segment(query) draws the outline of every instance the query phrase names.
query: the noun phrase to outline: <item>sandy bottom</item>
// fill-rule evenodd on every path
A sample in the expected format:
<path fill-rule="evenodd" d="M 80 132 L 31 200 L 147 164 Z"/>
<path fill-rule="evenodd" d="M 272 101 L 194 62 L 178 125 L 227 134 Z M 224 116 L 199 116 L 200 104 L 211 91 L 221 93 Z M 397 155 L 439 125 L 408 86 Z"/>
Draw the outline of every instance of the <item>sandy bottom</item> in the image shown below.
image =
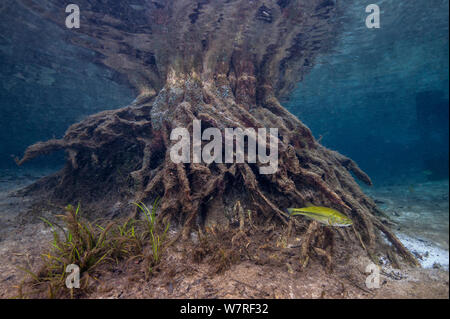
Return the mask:
<path fill-rule="evenodd" d="M 398 186 L 387 188 L 371 189 L 367 192 L 390 217 L 398 225 L 396 231 L 402 241 L 421 261 L 423 268 L 409 268 L 395 269 L 387 262 L 381 267 L 379 287 L 370 289 L 365 285 L 368 275 L 365 271 L 370 262 L 368 258 L 359 254 L 352 255 L 349 262 L 345 267 L 336 266 L 333 272 L 328 272 L 319 265 L 312 263 L 304 271 L 293 271 L 289 265 L 278 265 L 243 261 L 234 265 L 230 269 L 218 274 L 211 271 L 212 266 L 205 262 L 195 263 L 188 257 L 190 252 L 182 245 L 171 247 L 164 261 L 166 270 L 156 274 L 148 280 L 139 275 L 139 265 L 128 265 L 124 268 L 105 271 L 99 278 L 97 287 L 86 297 L 91 298 L 293 298 L 448 298 L 449 275 L 448 270 L 448 182 L 417 184 L 413 189 Z M 10 196 L 11 191 L 22 187 L 50 172 L 21 171 L 0 171 L 0 281 L 0 298 L 13 298 L 18 295 L 18 285 L 27 277 L 16 267 L 30 267 L 35 269 L 39 263 L 41 250 L 48 248 L 51 237 L 50 231 L 38 217 L 48 217 L 56 212 L 30 210 L 32 199 L 28 198 Z"/>
<path fill-rule="evenodd" d="M 443 268 L 448 270 L 449 264 L 449 181 L 439 181 L 417 184 L 399 185 L 364 189 L 366 193 L 374 199 L 378 205 L 396 224 L 395 232 L 404 245 L 414 253 L 424 268 Z"/>

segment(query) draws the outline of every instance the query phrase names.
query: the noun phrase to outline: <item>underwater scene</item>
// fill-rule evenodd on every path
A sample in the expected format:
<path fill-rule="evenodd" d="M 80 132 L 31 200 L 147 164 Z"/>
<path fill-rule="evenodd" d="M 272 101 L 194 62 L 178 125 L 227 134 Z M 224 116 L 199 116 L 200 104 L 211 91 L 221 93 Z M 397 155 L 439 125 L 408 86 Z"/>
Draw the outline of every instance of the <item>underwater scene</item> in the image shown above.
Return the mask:
<path fill-rule="evenodd" d="M 1 0 L 0 13 L 0 299 L 177 299 L 174 314 L 213 316 L 236 313 L 274 314 L 275 310 L 262 301 L 241 309 L 230 304 L 217 308 L 183 303 L 183 299 L 448 299 L 449 274 L 449 0 L 91 0 Z"/>

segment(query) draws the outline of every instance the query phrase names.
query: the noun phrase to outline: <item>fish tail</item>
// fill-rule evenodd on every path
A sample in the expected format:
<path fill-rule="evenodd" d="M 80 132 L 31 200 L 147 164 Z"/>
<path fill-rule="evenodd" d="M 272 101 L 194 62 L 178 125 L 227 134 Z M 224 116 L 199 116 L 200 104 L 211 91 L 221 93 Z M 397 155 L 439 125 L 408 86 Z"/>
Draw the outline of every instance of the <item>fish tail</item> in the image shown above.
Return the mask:
<path fill-rule="evenodd" d="M 292 215 L 293 211 L 294 213 L 294 208 L 287 208 L 288 214 L 291 215 Z"/>

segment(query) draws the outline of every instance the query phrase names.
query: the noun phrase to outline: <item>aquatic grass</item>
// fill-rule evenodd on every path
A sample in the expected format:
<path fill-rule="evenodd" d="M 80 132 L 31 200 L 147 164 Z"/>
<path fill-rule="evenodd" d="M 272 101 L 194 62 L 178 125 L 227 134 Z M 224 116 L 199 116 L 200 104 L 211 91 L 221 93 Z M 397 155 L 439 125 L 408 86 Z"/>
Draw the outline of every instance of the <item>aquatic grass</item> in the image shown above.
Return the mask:
<path fill-rule="evenodd" d="M 44 218 L 40 218 L 51 228 L 53 237 L 51 244 L 51 249 L 47 252 L 41 254 L 43 265 L 40 270 L 36 273 L 30 269 L 22 268 L 18 268 L 30 275 L 33 281 L 32 287 L 46 286 L 48 290 L 48 297 L 52 298 L 60 295 L 61 288 L 65 287 L 66 269 L 68 265 L 73 264 L 77 265 L 80 269 L 80 276 L 83 281 L 83 286 L 87 288 L 90 278 L 94 278 L 92 274 L 95 268 L 107 260 L 111 255 L 114 250 L 114 245 L 111 245 L 111 239 L 107 235 L 113 226 L 114 222 L 110 222 L 105 228 L 99 225 L 95 225 L 81 218 L 79 214 L 80 209 L 80 205 L 75 208 L 69 204 L 65 209 L 66 214 L 56 216 L 63 220 L 65 228 Z"/>
<path fill-rule="evenodd" d="M 116 262 L 118 264 L 120 260 L 125 259 L 131 260 L 133 258 L 139 257 L 143 257 L 143 254 L 142 254 L 145 243 L 145 235 L 141 228 L 143 228 L 138 220 L 131 218 L 127 218 L 124 222 L 119 224 L 113 229 L 112 234 L 112 240 L 111 244 L 114 248 L 111 256 Z"/>
<path fill-rule="evenodd" d="M 167 222 L 165 226 L 157 220 L 156 212 L 158 208 L 159 204 L 159 199 L 157 198 L 154 203 L 150 210 L 143 202 L 138 203 L 134 203 L 140 210 L 144 215 L 144 221 L 146 228 L 147 233 L 149 237 L 152 253 L 149 263 L 148 268 L 148 272 L 151 273 L 154 266 L 156 266 L 160 261 L 161 256 L 163 248 L 163 242 L 165 241 L 170 224 Z M 161 230 L 160 231 L 160 226 L 163 226 Z"/>
<path fill-rule="evenodd" d="M 41 217 L 42 221 L 52 229 L 52 239 L 50 249 L 40 255 L 44 264 L 38 272 L 34 272 L 30 268 L 18 268 L 31 277 L 30 287 L 40 292 L 47 292 L 48 298 L 62 297 L 68 291 L 65 286 L 66 272 L 67 265 L 74 264 L 80 268 L 80 285 L 82 289 L 77 291 L 85 291 L 88 287 L 91 279 L 96 280 L 95 276 L 100 265 L 109 262 L 118 265 L 121 261 L 129 262 L 138 258 L 147 260 L 147 268 L 145 274 L 147 278 L 153 273 L 154 267 L 160 263 L 164 244 L 169 227 L 169 223 L 164 225 L 157 219 L 156 212 L 159 204 L 157 199 L 150 210 L 143 202 L 135 203 L 143 213 L 145 219 L 128 218 L 124 221 L 111 221 L 104 226 L 99 223 L 90 222 L 80 216 L 80 204 L 76 208 L 70 205 L 65 208 L 65 215 L 55 215 L 63 221 L 63 226 Z M 26 296 L 20 284 L 19 289 L 19 297 L 22 298 Z M 73 297 L 74 290 L 70 289 L 70 296 Z M 145 250 L 148 245 L 151 251 Z"/>
<path fill-rule="evenodd" d="M 60 240 L 58 232 L 53 232 L 54 235 L 53 246 L 59 253 L 59 258 L 54 258 L 60 262 L 64 262 L 66 267 L 69 264 L 75 264 L 79 266 L 81 272 L 91 270 L 100 264 L 112 252 L 109 246 L 107 235 L 110 229 L 113 227 L 114 223 L 110 222 L 105 228 L 98 225 L 94 226 L 89 222 L 80 218 L 79 213 L 80 205 L 75 209 L 70 205 L 66 206 L 66 215 L 59 215 L 64 221 L 67 228 L 64 232 L 65 240 Z"/>

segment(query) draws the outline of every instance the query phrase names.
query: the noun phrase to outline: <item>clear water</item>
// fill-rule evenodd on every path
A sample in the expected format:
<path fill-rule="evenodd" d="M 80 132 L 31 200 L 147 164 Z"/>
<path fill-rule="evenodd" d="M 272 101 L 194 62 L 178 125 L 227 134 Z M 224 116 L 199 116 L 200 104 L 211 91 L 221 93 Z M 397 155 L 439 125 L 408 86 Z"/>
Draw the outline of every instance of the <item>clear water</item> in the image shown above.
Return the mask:
<path fill-rule="evenodd" d="M 424 266 L 430 267 L 436 262 L 448 266 L 449 220 L 448 188 L 449 140 L 449 23 L 448 1 L 434 0 L 400 1 L 385 0 L 377 2 L 381 9 L 381 29 L 368 29 L 364 26 L 366 2 L 360 2 L 349 5 L 341 19 L 341 35 L 332 51 L 321 56 L 318 63 L 299 85 L 287 105 L 288 109 L 308 125 L 325 146 L 335 149 L 352 158 L 370 175 L 374 182 L 374 188 L 364 188 L 400 226 L 398 232 L 406 245 L 420 255 L 429 257 L 421 259 Z"/>
<path fill-rule="evenodd" d="M 449 78 L 448 1 L 434 0 L 401 1 L 384 0 L 378 1 L 381 11 L 381 29 L 368 29 L 365 25 L 365 2 L 355 1 L 344 10 L 344 15 L 341 19 L 341 34 L 332 52 L 321 56 L 318 63 L 309 75 L 299 84 L 290 101 L 285 105 L 311 128 L 316 137 L 320 138 L 323 144 L 353 158 L 374 180 L 376 184 L 420 182 L 448 178 L 448 118 Z"/>
<path fill-rule="evenodd" d="M 353 158 L 373 179 L 375 186 L 365 191 L 378 201 L 380 206 L 400 224 L 398 232 L 410 238 L 423 240 L 448 253 L 448 217 L 449 57 L 449 0 L 376 0 L 381 9 L 381 29 L 367 29 L 365 25 L 365 1 L 346 1 L 343 14 L 339 19 L 340 31 L 334 47 L 319 57 L 314 67 L 284 105 L 312 129 L 313 134 L 326 146 Z M 11 157 L 20 154 L 29 145 L 37 141 L 62 136 L 67 127 L 88 115 L 103 110 L 127 105 L 134 98 L 134 94 L 115 73 L 98 66 L 92 53 L 66 43 L 60 30 L 23 9 L 16 0 L 1 0 L 0 13 L 0 192 L 5 192 L 24 185 L 53 170 L 57 170 L 63 163 L 62 154 L 34 161 L 18 170 Z M 74 68 L 73 61 L 83 61 Z M 417 243 L 413 248 L 421 253 Z M 426 266 L 434 264 L 427 261 Z"/>

